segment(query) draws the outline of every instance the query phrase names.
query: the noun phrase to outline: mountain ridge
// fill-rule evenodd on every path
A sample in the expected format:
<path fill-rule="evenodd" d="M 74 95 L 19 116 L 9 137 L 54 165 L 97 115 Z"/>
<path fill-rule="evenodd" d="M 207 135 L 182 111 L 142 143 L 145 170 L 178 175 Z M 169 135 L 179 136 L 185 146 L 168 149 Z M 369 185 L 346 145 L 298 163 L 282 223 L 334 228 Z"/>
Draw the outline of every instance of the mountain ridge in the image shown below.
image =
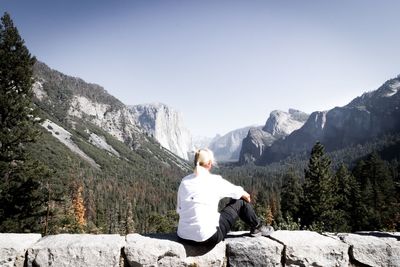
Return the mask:
<path fill-rule="evenodd" d="M 342 107 L 336 107 L 330 110 L 313 112 L 303 126 L 289 135 L 283 140 L 279 140 L 264 150 L 262 154 L 256 163 L 262 165 L 281 160 L 293 154 L 300 153 L 309 152 L 316 141 L 320 141 L 326 148 L 328 152 L 342 148 L 354 144 L 361 144 L 367 141 L 385 134 L 395 133 L 400 131 L 400 78 L 398 75 L 396 78 L 390 79 L 377 89 L 373 91 L 365 93 L 360 96 L 355 98 L 348 104 Z"/>
<path fill-rule="evenodd" d="M 171 108 L 165 105 L 162 106 L 165 112 L 156 112 L 155 114 L 163 113 L 154 117 L 153 128 L 149 127 L 149 122 L 145 125 L 140 119 L 140 114 L 131 111 L 133 110 L 110 94 L 102 86 L 92 83 L 87 83 L 80 78 L 69 76 L 48 67 L 45 63 L 37 62 L 34 67 L 34 71 L 36 80 L 33 89 L 37 99 L 37 105 L 44 110 L 57 118 L 61 121 L 72 121 L 72 117 L 80 118 L 91 122 L 115 136 L 118 140 L 128 144 L 134 148 L 140 146 L 140 143 L 146 141 L 145 135 L 153 137 L 163 146 L 182 158 L 187 159 L 187 152 L 182 150 L 191 150 L 191 136 L 181 123 L 176 127 L 175 131 L 167 132 L 164 134 L 158 130 L 160 121 L 164 126 L 173 121 L 182 121 L 181 116 Z M 182 148 L 182 145 L 175 140 L 182 136 L 186 136 L 188 148 Z M 43 89 L 43 83 L 47 83 L 46 90 Z M 161 116 L 166 114 L 165 119 Z M 63 89 L 57 91 L 57 88 Z M 56 109 L 52 107 L 59 107 Z"/>

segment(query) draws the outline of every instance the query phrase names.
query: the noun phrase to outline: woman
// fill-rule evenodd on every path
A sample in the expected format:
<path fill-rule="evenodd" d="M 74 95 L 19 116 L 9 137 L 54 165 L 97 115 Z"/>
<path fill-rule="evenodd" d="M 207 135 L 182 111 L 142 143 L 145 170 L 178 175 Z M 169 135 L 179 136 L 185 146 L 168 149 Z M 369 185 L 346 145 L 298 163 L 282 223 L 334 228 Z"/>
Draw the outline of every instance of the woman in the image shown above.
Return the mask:
<path fill-rule="evenodd" d="M 255 237 L 261 235 L 268 236 L 274 231 L 271 226 L 264 226 L 257 217 L 251 204 L 250 205 L 251 197 L 242 187 L 236 186 L 224 179 L 219 175 L 215 175 L 210 173 L 211 168 L 215 163 L 212 151 L 207 149 L 201 149 L 196 152 L 194 161 L 195 167 L 194 173 L 187 176 L 182 179 L 178 192 L 177 211 L 179 215 L 179 221 L 177 234 L 181 239 L 198 244 L 207 244 L 214 245 L 223 240 L 231 229 L 238 218 L 244 221 L 251 229 L 250 234 Z M 225 197 L 230 197 L 231 201 L 218 213 L 218 207 L 219 201 Z"/>

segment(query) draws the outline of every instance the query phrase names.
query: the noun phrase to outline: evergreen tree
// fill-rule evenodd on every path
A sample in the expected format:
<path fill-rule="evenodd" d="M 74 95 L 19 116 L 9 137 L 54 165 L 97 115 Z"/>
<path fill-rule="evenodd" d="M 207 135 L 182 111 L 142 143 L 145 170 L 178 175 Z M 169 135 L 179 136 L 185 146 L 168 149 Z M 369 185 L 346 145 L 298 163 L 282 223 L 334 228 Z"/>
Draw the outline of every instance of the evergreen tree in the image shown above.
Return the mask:
<path fill-rule="evenodd" d="M 395 193 L 396 195 L 395 185 L 388 164 L 380 158 L 377 153 L 373 153 L 365 160 L 359 162 L 354 170 L 354 174 L 361 186 L 361 195 L 363 207 L 363 211 L 361 223 L 358 227 L 364 230 L 374 230 L 389 229 L 394 230 L 396 222 L 394 222 L 397 203 Z"/>
<path fill-rule="evenodd" d="M 46 192 L 42 188 L 42 181 L 50 176 L 49 170 L 39 163 L 29 158 L 25 150 L 27 144 L 34 141 L 38 135 L 38 131 L 35 125 L 37 123 L 35 111 L 32 104 L 32 69 L 35 59 L 30 54 L 12 21 L 9 14 L 5 13 L 1 19 L 0 30 L 0 232 L 39 231 L 40 219 L 44 214 L 45 210 Z"/>
<path fill-rule="evenodd" d="M 297 221 L 298 218 L 300 218 L 300 211 L 301 201 L 303 197 L 303 191 L 300 182 L 300 178 L 292 171 L 294 170 L 289 170 L 285 175 L 283 179 L 283 184 L 281 194 L 281 207 L 284 219 L 289 217 Z"/>
<path fill-rule="evenodd" d="M 42 228 L 40 219 L 44 217 L 46 212 L 45 206 L 47 199 L 47 192 L 44 190 L 39 190 L 41 187 L 41 181 L 36 177 L 40 177 L 44 180 L 49 178 L 50 172 L 47 168 L 34 161 L 27 161 L 23 164 L 16 164 L 7 169 L 7 175 L 3 176 L 0 185 L 0 232 L 39 232 L 43 230 Z"/>
<path fill-rule="evenodd" d="M 362 194 L 361 187 L 358 181 L 356 180 L 355 179 L 350 200 L 351 204 L 352 202 L 353 209 L 352 209 L 350 214 L 351 220 L 351 227 L 353 232 L 355 231 L 359 231 L 364 229 L 366 229 L 361 226 L 368 224 L 366 223 L 369 221 L 369 217 L 365 215 L 369 213 L 366 209 L 366 206 L 364 202 Z"/>
<path fill-rule="evenodd" d="M 35 62 L 35 58 L 31 56 L 12 21 L 8 13 L 5 13 L 1 19 L 0 30 L 0 160 L 4 165 L 16 160 L 23 160 L 25 154 L 24 148 L 26 144 L 33 141 L 38 134 L 37 128 L 33 127 L 36 118 L 32 104 L 33 65 Z"/>
<path fill-rule="evenodd" d="M 325 154 L 323 145 L 319 142 L 317 142 L 312 149 L 310 158 L 307 169 L 305 169 L 305 178 L 303 186 L 304 197 L 302 204 L 302 222 L 304 226 L 310 226 L 314 224 L 322 225 L 326 224 L 330 224 L 330 219 L 335 215 L 332 214 L 333 208 L 331 180 L 331 172 L 330 168 L 331 161 Z"/>
<path fill-rule="evenodd" d="M 336 173 L 333 177 L 332 182 L 334 205 L 334 209 L 336 216 L 333 221 L 335 230 L 341 232 L 350 232 L 351 230 L 352 213 L 355 208 L 352 201 L 356 195 L 357 185 L 354 177 L 348 170 L 346 166 L 342 164 L 339 168 Z"/>

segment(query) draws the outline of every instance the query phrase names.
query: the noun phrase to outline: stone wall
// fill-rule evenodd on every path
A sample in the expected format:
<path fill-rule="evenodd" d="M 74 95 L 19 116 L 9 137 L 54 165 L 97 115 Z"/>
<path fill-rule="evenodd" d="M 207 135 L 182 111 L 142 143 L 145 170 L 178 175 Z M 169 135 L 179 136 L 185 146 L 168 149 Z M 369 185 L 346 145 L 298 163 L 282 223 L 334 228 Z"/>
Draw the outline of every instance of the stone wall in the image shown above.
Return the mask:
<path fill-rule="evenodd" d="M 126 236 L 114 235 L 64 234 L 43 237 L 39 234 L 0 234 L 0 266 L 55 266 L 59 267 L 68 266 L 113 266 L 117 267 L 138 266 L 254 266 L 377 266 L 400 266 L 400 233 L 372 232 L 346 233 L 332 234 L 328 233 L 320 234 L 308 231 L 276 231 L 269 237 L 250 237 L 247 232 L 232 232 L 227 239 L 213 248 L 192 246 L 178 242 L 176 234 L 167 234 L 147 235 L 131 234 Z"/>

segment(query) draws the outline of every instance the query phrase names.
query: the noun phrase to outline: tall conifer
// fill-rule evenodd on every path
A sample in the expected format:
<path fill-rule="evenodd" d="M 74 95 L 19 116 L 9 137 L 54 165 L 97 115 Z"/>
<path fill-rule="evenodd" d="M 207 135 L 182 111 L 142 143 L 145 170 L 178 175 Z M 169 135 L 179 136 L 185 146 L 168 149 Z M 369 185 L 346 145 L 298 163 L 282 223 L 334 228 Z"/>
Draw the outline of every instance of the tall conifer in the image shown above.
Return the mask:
<path fill-rule="evenodd" d="M 35 116 L 32 102 L 33 66 L 35 62 L 35 58 L 31 56 L 12 21 L 9 14 L 5 13 L 1 19 L 0 30 L 0 161 L 7 163 L 17 160 L 24 160 L 24 145 L 34 140 L 38 133 L 34 126 L 35 122 Z"/>
<path fill-rule="evenodd" d="M 302 223 L 306 226 L 311 226 L 312 224 L 316 224 L 320 225 L 329 222 L 330 215 L 329 213 L 332 209 L 332 189 L 330 185 L 331 181 L 331 161 L 325 154 L 323 145 L 319 142 L 317 142 L 312 149 L 310 158 L 307 169 L 305 169 L 305 178 L 303 188 L 304 198 L 302 204 Z"/>
<path fill-rule="evenodd" d="M 333 195 L 332 198 L 334 201 L 334 210 L 336 215 L 333 219 L 332 223 L 335 231 L 344 232 L 351 232 L 351 223 L 352 219 L 351 216 L 354 208 L 354 202 L 351 200 L 355 198 L 356 194 L 355 190 L 358 188 L 354 177 L 348 170 L 346 166 L 342 164 L 337 171 L 332 180 Z"/>
<path fill-rule="evenodd" d="M 49 176 L 49 170 L 39 163 L 30 159 L 25 152 L 26 145 L 34 141 L 38 134 L 35 111 L 32 104 L 33 66 L 35 58 L 31 56 L 12 21 L 9 14 L 5 13 L 1 19 L 0 28 L 0 232 L 16 232 L 39 231 L 40 219 L 44 210 L 44 204 L 46 197 L 42 188 L 41 180 Z"/>
<path fill-rule="evenodd" d="M 300 182 L 300 178 L 290 169 L 285 175 L 283 179 L 283 183 L 281 195 L 281 207 L 284 219 L 289 216 L 296 221 L 300 216 L 300 207 L 301 201 L 303 197 L 303 191 Z"/>
<path fill-rule="evenodd" d="M 397 211 L 396 210 L 396 195 L 395 185 L 389 167 L 386 162 L 381 159 L 377 153 L 372 153 L 367 159 L 358 163 L 354 171 L 354 174 L 361 186 L 361 192 L 363 211 L 360 222 L 361 224 L 356 227 L 365 230 L 390 229 L 396 224 L 393 220 Z"/>

